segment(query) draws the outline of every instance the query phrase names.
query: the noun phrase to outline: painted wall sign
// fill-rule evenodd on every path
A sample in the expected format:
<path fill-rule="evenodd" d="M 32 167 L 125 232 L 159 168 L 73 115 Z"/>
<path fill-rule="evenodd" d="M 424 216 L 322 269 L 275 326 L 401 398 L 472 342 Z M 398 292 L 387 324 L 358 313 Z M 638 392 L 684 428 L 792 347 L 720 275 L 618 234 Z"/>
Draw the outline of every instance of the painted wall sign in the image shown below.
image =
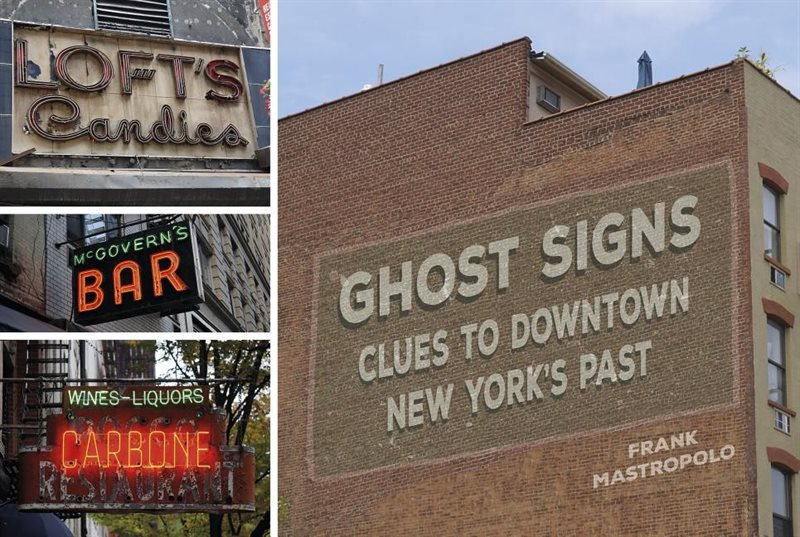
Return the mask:
<path fill-rule="evenodd" d="M 21 481 L 19 510 L 106 511 L 203 511 L 214 512 L 254 510 L 255 458 L 252 448 L 224 445 L 225 412 L 210 409 L 206 388 L 189 387 L 173 388 L 144 386 L 133 388 L 70 388 L 65 390 L 64 413 L 47 417 L 47 445 L 22 448 L 19 457 L 21 473 L 27 477 Z M 150 405 L 136 405 L 134 400 L 151 400 Z M 112 398 L 126 404 L 110 405 Z M 182 402 L 166 403 L 173 398 Z M 156 400 L 166 402 L 163 407 Z"/>
<path fill-rule="evenodd" d="M 37 153 L 68 154 L 252 158 L 257 135 L 246 92 L 247 82 L 239 49 L 136 39 L 117 39 L 98 34 L 55 30 L 48 32 L 17 25 L 13 40 L 15 100 L 14 148 L 16 152 L 35 146 Z"/>
<path fill-rule="evenodd" d="M 725 167 L 715 167 L 618 189 L 565 198 L 557 202 L 513 210 L 408 237 L 320 256 L 316 270 L 309 447 L 312 475 L 331 477 L 518 446 L 711 407 L 730 402 L 734 392 L 732 336 L 730 175 Z"/>
<path fill-rule="evenodd" d="M 154 312 L 171 313 L 188 310 L 203 301 L 203 287 L 199 264 L 196 259 L 197 246 L 193 229 L 189 222 L 180 222 L 73 250 L 69 258 L 73 272 L 72 283 L 74 321 L 79 324 L 88 325 Z"/>

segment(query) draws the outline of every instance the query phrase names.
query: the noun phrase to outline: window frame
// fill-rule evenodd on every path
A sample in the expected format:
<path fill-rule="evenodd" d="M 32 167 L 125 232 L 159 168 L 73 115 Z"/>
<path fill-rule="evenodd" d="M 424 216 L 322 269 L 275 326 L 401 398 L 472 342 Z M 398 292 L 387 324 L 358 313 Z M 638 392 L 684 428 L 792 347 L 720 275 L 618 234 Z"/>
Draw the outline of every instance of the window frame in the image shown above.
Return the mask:
<path fill-rule="evenodd" d="M 781 323 L 769 317 L 767 319 L 767 354 L 768 372 L 767 376 L 768 382 L 768 399 L 785 406 L 787 399 L 786 370 L 786 327 Z M 782 363 L 779 363 L 773 360 L 769 352 L 769 341 L 770 325 L 779 331 L 780 337 L 780 351 Z M 769 369 L 770 365 L 776 367 L 781 375 L 780 391 L 781 399 L 774 399 L 769 385 Z"/>
<path fill-rule="evenodd" d="M 767 198 L 766 197 L 767 192 L 771 193 L 775 200 L 774 208 L 775 214 L 775 223 L 771 222 L 767 219 L 766 210 L 763 215 L 764 235 L 765 239 L 764 250 L 765 255 L 777 261 L 781 261 L 781 226 L 780 228 L 781 212 L 780 208 L 781 202 L 781 193 L 766 183 L 762 183 L 762 210 Z M 776 242 L 774 246 L 775 253 L 769 253 L 766 242 L 766 234 L 768 229 L 776 234 Z"/>
<path fill-rule="evenodd" d="M 77 214 L 73 215 L 67 215 L 66 239 L 71 242 L 76 246 L 89 246 L 124 236 L 124 229 L 123 227 L 125 218 L 124 214 Z M 91 234 L 96 233 L 103 233 L 87 238 L 90 233 L 87 227 L 87 216 L 101 216 L 103 223 L 102 230 L 98 229 L 91 231 Z"/>
<path fill-rule="evenodd" d="M 774 481 L 776 472 L 781 475 L 785 494 L 784 500 L 786 503 L 788 517 L 775 512 L 775 497 L 772 498 L 773 533 L 778 520 L 781 525 L 788 525 L 790 532 L 788 537 L 794 536 L 793 529 L 794 517 L 792 501 L 792 493 L 793 477 L 792 473 L 777 465 L 773 464 L 771 467 L 771 489 L 774 493 L 775 484 Z"/>

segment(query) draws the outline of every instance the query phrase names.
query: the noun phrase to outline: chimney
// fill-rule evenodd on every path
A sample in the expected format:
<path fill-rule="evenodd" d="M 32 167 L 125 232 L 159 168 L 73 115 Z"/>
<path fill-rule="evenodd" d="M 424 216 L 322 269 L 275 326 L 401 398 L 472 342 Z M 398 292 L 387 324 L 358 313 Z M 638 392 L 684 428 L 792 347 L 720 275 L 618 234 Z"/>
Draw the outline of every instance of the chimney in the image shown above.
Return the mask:
<path fill-rule="evenodd" d="M 652 85 L 653 84 L 652 69 L 652 61 L 645 50 L 638 60 L 638 78 L 637 89 Z"/>

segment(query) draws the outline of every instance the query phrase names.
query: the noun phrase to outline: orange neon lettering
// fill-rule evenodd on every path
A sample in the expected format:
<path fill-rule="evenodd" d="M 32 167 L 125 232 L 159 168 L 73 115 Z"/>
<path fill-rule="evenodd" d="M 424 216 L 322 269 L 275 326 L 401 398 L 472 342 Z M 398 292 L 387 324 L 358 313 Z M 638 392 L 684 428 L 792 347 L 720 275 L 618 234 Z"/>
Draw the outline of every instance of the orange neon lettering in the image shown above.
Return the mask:
<path fill-rule="evenodd" d="M 119 263 L 113 270 L 114 300 L 117 305 L 122 304 L 123 294 L 128 293 L 133 293 L 133 297 L 134 301 L 138 301 L 142 299 L 142 289 L 140 283 L 140 267 L 138 263 L 134 261 L 128 260 Z M 131 282 L 127 284 L 122 284 L 122 271 L 128 269 L 131 273 Z"/>
<path fill-rule="evenodd" d="M 211 468 L 210 452 L 215 451 L 209 444 L 211 432 L 207 431 L 188 432 L 184 431 L 165 431 L 161 430 L 145 431 L 132 430 L 128 432 L 110 430 L 104 434 L 98 434 L 92 429 L 82 434 L 72 430 L 63 430 L 61 438 L 61 463 L 64 470 L 97 466 L 104 468 L 142 468 L 153 469 L 187 467 L 202 468 Z M 170 450 L 169 442 L 173 444 Z"/>
<path fill-rule="evenodd" d="M 189 432 L 184 433 L 186 436 L 186 441 L 184 445 L 181 441 L 180 436 L 182 433 L 174 432 L 173 435 L 173 467 L 178 466 L 178 447 L 180 447 L 184 454 L 185 466 L 190 466 L 189 449 Z"/>
<path fill-rule="evenodd" d="M 206 452 L 210 450 L 207 448 L 201 448 L 202 441 L 201 440 L 201 435 L 205 435 L 210 436 L 210 433 L 207 431 L 199 431 L 196 436 L 197 438 L 197 450 L 196 448 L 197 456 L 197 466 L 201 468 L 209 468 L 212 466 L 209 464 L 201 464 L 201 451 Z"/>
<path fill-rule="evenodd" d="M 67 459 L 65 451 L 67 444 L 67 435 L 71 434 L 74 438 L 75 445 L 78 441 L 78 436 L 76 432 L 71 430 L 67 430 L 62 433 L 62 467 L 69 469 L 77 467 L 77 459 Z"/>
<path fill-rule="evenodd" d="M 162 280 L 167 279 L 176 291 L 184 291 L 188 289 L 187 285 L 176 273 L 180 263 L 180 259 L 176 252 L 167 249 L 167 251 L 156 253 L 151 256 L 151 263 L 154 293 L 157 296 L 162 296 L 164 292 L 162 284 Z M 162 270 L 160 264 L 161 260 L 168 260 L 168 266 Z"/>
<path fill-rule="evenodd" d="M 148 441 L 149 463 L 150 461 L 149 467 L 156 468 L 162 468 L 165 466 L 166 456 L 166 434 L 162 431 L 152 431 L 149 435 Z M 153 439 L 154 435 L 161 435 L 161 440 L 156 444 L 160 443 L 162 448 L 162 455 L 160 464 L 156 464 L 154 455 L 155 451 L 153 445 Z"/>
<path fill-rule="evenodd" d="M 83 312 L 90 311 L 98 308 L 102 303 L 104 298 L 104 294 L 101 288 L 103 280 L 103 275 L 99 270 L 93 269 L 82 271 L 78 274 L 78 311 Z M 87 300 L 87 294 L 91 294 L 95 297 L 90 301 Z M 89 278 L 93 279 L 92 284 L 88 283 Z"/>
<path fill-rule="evenodd" d="M 107 452 L 106 463 L 105 467 L 111 466 L 111 462 L 112 456 L 116 461 L 116 465 L 120 467 L 123 466 L 119 459 L 118 454 L 120 453 L 122 441 L 121 440 L 121 435 L 119 431 L 112 430 L 108 432 L 107 437 L 107 444 L 106 448 Z M 115 435 L 117 439 L 117 448 L 114 452 L 112 449 L 112 443 L 111 441 L 112 435 Z"/>
<path fill-rule="evenodd" d="M 95 432 L 90 430 L 87 435 L 86 444 L 86 448 L 82 465 L 83 468 L 87 467 L 87 463 L 89 459 L 96 459 L 96 465 L 100 466 L 101 463 L 97 446 L 97 441 L 96 437 Z M 91 452 L 93 447 L 93 453 Z"/>
<path fill-rule="evenodd" d="M 130 431 L 129 435 L 128 444 L 128 467 L 138 467 L 142 466 L 143 456 L 142 447 L 142 436 L 141 432 L 137 431 Z M 134 464 L 131 454 L 134 452 L 139 452 L 139 459 L 138 464 Z M 132 438 L 135 433 L 138 437 L 138 447 L 134 448 Z"/>

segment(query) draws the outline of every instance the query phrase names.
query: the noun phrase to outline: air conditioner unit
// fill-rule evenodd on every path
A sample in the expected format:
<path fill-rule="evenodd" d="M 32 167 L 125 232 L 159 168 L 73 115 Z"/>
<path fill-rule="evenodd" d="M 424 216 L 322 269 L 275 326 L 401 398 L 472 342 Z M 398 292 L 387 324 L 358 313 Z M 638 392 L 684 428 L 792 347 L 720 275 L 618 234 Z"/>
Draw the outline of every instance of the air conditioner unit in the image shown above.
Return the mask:
<path fill-rule="evenodd" d="M 10 227 L 7 225 L 0 225 L 0 247 L 8 249 L 10 242 Z"/>
<path fill-rule="evenodd" d="M 561 111 L 560 102 L 560 95 L 546 86 L 542 85 L 537 87 L 537 104 L 549 111 L 555 113 Z"/>

